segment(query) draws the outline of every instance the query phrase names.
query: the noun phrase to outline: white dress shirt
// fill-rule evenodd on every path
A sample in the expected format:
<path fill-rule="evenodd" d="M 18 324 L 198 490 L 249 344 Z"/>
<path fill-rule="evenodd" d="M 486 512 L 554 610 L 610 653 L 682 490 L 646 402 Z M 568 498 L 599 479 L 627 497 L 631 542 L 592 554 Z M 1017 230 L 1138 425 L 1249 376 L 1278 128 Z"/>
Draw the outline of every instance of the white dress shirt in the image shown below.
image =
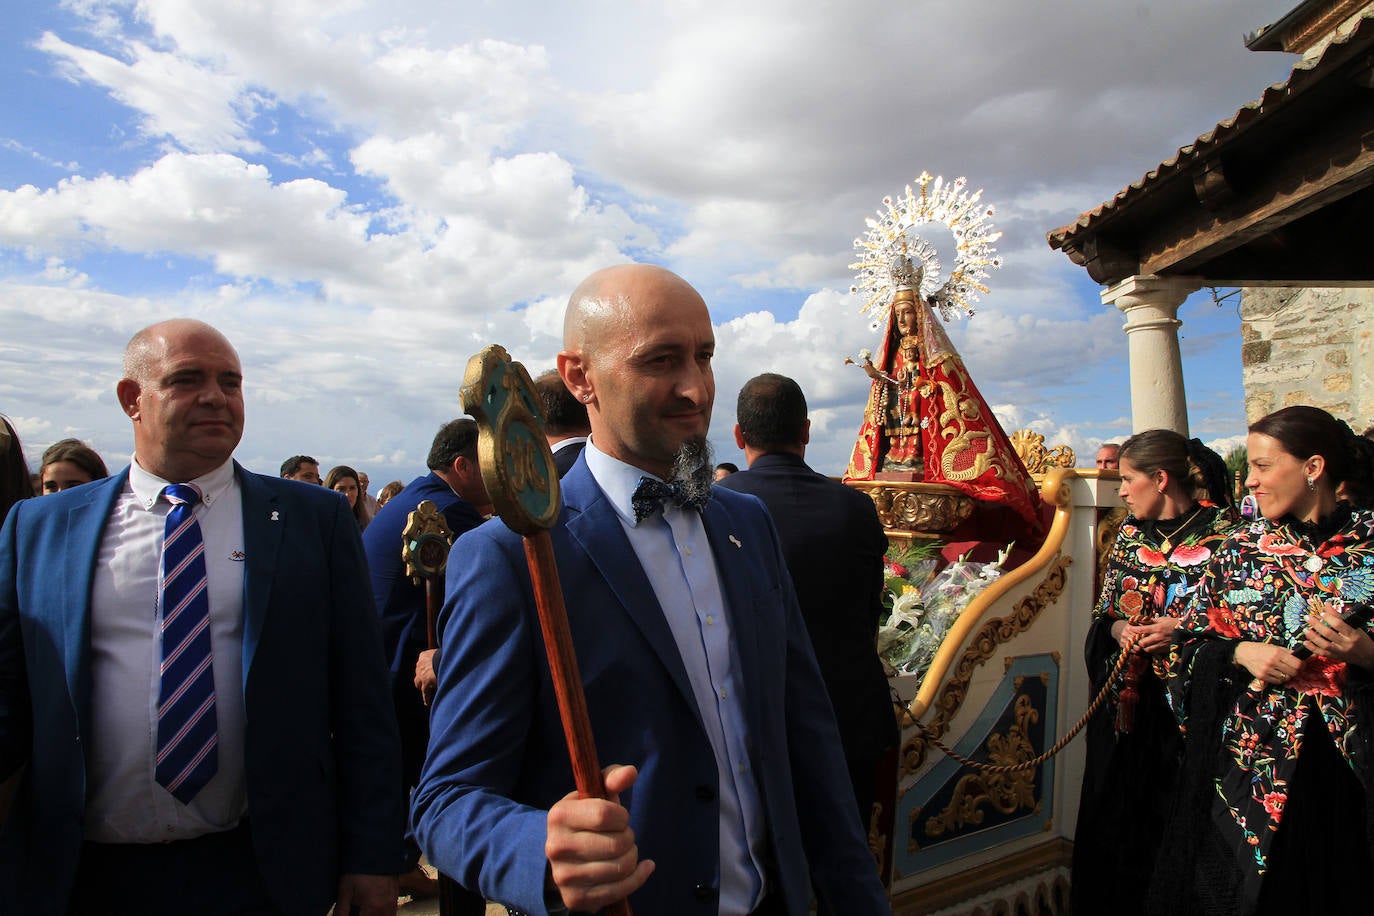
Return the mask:
<path fill-rule="evenodd" d="M 631 500 L 641 477 L 655 476 L 604 454 L 590 441 L 583 452 L 588 468 L 613 507 L 660 604 L 681 655 L 718 768 L 721 860 L 718 914 L 728 916 L 751 913 L 763 897 L 762 856 L 766 834 L 761 797 L 747 754 L 747 724 L 738 684 L 739 661 L 714 556 L 699 512 L 666 504 L 663 512 L 636 522 Z"/>
<path fill-rule="evenodd" d="M 91 720 L 89 725 L 85 839 L 98 842 L 147 843 L 181 840 L 233 828 L 246 813 L 242 660 L 245 559 L 241 492 L 231 461 L 193 482 L 204 496 L 195 509 L 205 546 L 218 737 L 216 774 L 188 805 L 183 805 L 155 780 L 161 655 L 160 558 L 166 516 L 172 506 L 161 494 L 167 483 L 142 468 L 134 457 L 127 483 L 117 498 L 102 535 L 91 594 Z"/>

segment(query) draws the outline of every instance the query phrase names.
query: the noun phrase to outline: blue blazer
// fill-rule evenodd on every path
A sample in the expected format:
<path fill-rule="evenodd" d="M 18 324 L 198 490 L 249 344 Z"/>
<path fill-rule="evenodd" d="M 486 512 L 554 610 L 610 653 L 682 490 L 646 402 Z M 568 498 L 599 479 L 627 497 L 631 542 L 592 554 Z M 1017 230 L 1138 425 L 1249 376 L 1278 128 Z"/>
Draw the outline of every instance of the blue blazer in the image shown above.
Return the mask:
<path fill-rule="evenodd" d="M 277 907 L 289 914 L 325 914 L 333 900 L 341 873 L 395 874 L 403 820 L 398 739 L 378 628 L 357 528 L 344 500 L 320 487 L 249 473 L 235 465 L 242 493 L 245 550 L 243 673 L 247 798 L 257 865 Z M 0 532 L 0 777 L 27 762 L 30 768 L 11 816 L 0 832 L 0 913 L 64 914 L 82 842 L 86 776 L 82 740 L 90 732 L 90 622 L 93 573 L 103 529 L 128 470 L 112 478 L 15 505 Z"/>
<path fill-rule="evenodd" d="M 439 689 L 432 712 L 429 753 L 411 811 L 421 846 L 434 864 L 464 885 L 532 914 L 544 914 L 546 810 L 575 787 L 551 682 L 521 539 L 497 520 L 464 535 L 452 550 L 442 625 Z M 609 502 L 581 459 L 563 479 L 564 509 L 551 534 L 601 765 L 634 763 L 640 770 L 638 782 L 620 801 L 628 808 L 641 857 L 655 859 L 658 868 L 630 903 L 640 913 L 716 912 L 719 806 L 717 769 L 676 644 L 650 584 Z M 788 913 L 804 916 L 811 898 L 808 883 L 847 914 L 891 913 L 860 827 L 833 716 L 782 559 L 778 538 L 762 505 L 754 497 L 718 492 L 705 509 L 704 523 L 719 568 L 740 665 L 752 759 L 769 827 L 770 881 L 784 896 Z"/>
<path fill-rule="evenodd" d="M 428 475 L 416 478 L 382 507 L 363 533 L 362 538 L 370 570 L 372 595 L 381 618 L 384 648 L 393 677 L 403 674 L 407 683 L 413 678 L 416 656 L 427 647 L 425 585 L 415 585 L 406 574 L 401 552 L 402 536 L 410 514 L 424 500 L 432 500 L 452 531 L 459 535 L 484 521 L 474 507 L 456 494 L 446 481 L 431 471 Z"/>

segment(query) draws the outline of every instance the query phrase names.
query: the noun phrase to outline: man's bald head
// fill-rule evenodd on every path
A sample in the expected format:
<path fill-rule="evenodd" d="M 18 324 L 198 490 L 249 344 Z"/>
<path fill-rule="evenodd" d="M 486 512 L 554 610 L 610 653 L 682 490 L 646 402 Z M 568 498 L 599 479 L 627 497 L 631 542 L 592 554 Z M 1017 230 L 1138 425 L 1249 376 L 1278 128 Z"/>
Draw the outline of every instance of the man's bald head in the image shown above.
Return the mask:
<path fill-rule="evenodd" d="M 663 267 L 649 264 L 622 264 L 598 270 L 589 276 L 573 291 L 565 314 L 563 346 L 565 350 L 576 351 L 589 356 L 597 349 L 611 326 L 625 323 L 635 304 L 683 290 L 699 300 L 700 296 L 684 279 Z"/>
<path fill-rule="evenodd" d="M 142 382 L 148 381 L 156 363 L 166 351 L 169 340 L 179 340 L 185 338 L 216 339 L 231 351 L 235 351 L 226 337 L 214 327 L 203 321 L 187 318 L 166 319 L 137 332 L 125 347 L 122 373 L 124 378 Z"/>
<path fill-rule="evenodd" d="M 237 353 L 224 335 L 208 324 L 194 319 L 172 319 L 147 327 L 133 336 L 125 350 L 123 377 L 115 388 L 121 407 L 133 423 L 135 458 L 144 469 L 172 483 L 183 483 L 204 475 L 228 461 L 242 434 L 244 414 L 241 365 Z"/>
<path fill-rule="evenodd" d="M 572 294 L 565 317 L 564 348 L 558 356 L 558 371 L 569 391 L 588 408 L 593 444 L 605 453 L 667 480 L 674 460 L 685 444 L 705 443 L 714 393 L 714 380 L 710 364 L 714 351 L 714 335 L 707 306 L 698 292 L 677 274 L 653 265 L 629 264 L 603 269 L 589 276 Z"/>

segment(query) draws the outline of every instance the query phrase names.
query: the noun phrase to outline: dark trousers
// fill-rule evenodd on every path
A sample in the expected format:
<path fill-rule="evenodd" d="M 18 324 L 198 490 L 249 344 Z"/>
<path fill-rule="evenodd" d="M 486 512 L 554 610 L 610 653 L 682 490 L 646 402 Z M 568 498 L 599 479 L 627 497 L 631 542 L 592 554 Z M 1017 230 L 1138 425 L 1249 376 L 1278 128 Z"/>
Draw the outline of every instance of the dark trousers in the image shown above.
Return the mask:
<path fill-rule="evenodd" d="M 403 792 L 407 800 L 416 785 L 426 756 L 429 736 L 429 712 L 413 682 L 413 677 L 406 678 L 403 672 L 414 672 L 416 658 L 413 654 L 408 654 L 402 664 L 402 675 L 397 675 L 393 687 L 393 698 L 400 730 L 403 767 Z M 482 916 L 487 908 L 483 897 L 445 878 L 445 885 L 441 890 L 441 912 L 446 916 Z M 408 817 L 403 840 L 404 873 L 414 870 L 419 864 L 421 853 Z"/>
<path fill-rule="evenodd" d="M 188 840 L 157 844 L 83 844 L 68 912 L 71 916 L 280 916 L 280 911 L 272 904 L 256 864 L 247 821 L 232 830 Z"/>

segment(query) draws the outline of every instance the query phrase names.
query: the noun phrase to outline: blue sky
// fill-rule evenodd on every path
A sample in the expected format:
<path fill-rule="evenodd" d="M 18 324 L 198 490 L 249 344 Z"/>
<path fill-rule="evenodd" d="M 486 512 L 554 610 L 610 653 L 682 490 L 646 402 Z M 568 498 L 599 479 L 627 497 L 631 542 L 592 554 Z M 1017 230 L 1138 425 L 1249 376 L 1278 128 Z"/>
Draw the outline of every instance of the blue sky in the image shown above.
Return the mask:
<path fill-rule="evenodd" d="M 740 460 L 730 438 L 735 392 L 757 371 L 794 375 L 813 402 L 812 465 L 840 473 L 859 423 L 868 380 L 843 360 L 875 342 L 850 288 L 851 243 L 884 195 L 898 193 L 922 172 L 965 177 L 996 207 L 1004 262 L 974 317 L 948 330 L 1008 431 L 1029 425 L 1087 456 L 1098 442 L 1130 433 L 1125 334 L 1087 275 L 1045 244 L 1045 233 L 1106 199 L 1287 74 L 1295 58 L 1246 51 L 1241 35 L 1279 18 L 1292 2 L 1067 2 L 1051 8 L 1009 0 L 985 0 L 977 9 L 947 0 L 758 3 L 676 0 L 667 4 L 288 0 L 228 4 L 189 0 L 11 4 L 0 48 L 0 362 L 0 411 L 14 419 L 32 462 L 50 442 L 70 434 L 89 440 L 115 466 L 127 461 L 132 437 L 113 396 L 122 345 L 141 326 L 172 315 L 196 315 L 225 330 L 245 361 L 249 421 L 239 459 L 269 473 L 290 453 L 360 466 L 379 484 L 419 473 L 433 429 L 459 412 L 456 393 L 468 355 L 496 341 L 537 372 L 553 363 L 566 294 L 592 269 L 628 259 L 662 262 L 693 282 L 711 304 L 719 341 L 714 441 L 720 459 Z M 1213 442 L 1244 431 L 1236 309 L 1202 290 L 1180 312 L 1192 431 Z"/>

